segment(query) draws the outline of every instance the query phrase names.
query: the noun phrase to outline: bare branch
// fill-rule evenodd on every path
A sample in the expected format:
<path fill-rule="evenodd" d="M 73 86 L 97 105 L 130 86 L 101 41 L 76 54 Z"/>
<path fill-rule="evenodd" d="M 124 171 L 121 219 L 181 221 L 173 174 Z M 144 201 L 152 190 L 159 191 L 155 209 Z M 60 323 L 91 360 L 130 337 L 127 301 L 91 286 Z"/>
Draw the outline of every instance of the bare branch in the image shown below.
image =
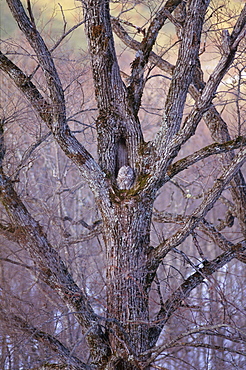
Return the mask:
<path fill-rule="evenodd" d="M 56 120 L 62 127 L 60 127 L 64 129 L 65 119 L 65 111 L 64 96 L 61 82 L 57 72 L 53 61 L 50 53 L 37 29 L 33 25 L 27 16 L 22 4 L 19 0 L 7 0 L 8 5 L 19 27 L 26 37 L 31 46 L 36 53 L 39 63 L 43 70 L 45 75 L 47 84 L 50 91 L 50 95 L 52 103 L 52 112 L 55 116 Z"/>
<path fill-rule="evenodd" d="M 62 35 L 52 48 L 50 50 L 51 53 L 59 46 L 64 39 L 76 29 L 85 23 L 85 21 L 84 20 L 80 22 L 72 27 L 67 31 L 66 32 L 64 28 L 64 31 Z"/>
<path fill-rule="evenodd" d="M 18 237 L 19 241 L 30 254 L 39 267 L 40 277 L 43 281 L 58 292 L 64 301 L 65 300 L 76 312 L 80 311 L 82 315 L 79 315 L 80 319 L 85 327 L 90 326 L 90 321 L 95 320 L 93 312 L 88 303 L 87 297 L 82 292 L 74 282 L 65 265 L 56 251 L 48 242 L 45 234 L 40 226 L 30 215 L 26 208 L 21 201 L 14 190 L 10 181 L 10 180 L 6 178 L 1 169 L 0 180 L 0 198 L 10 214 L 15 225 L 18 225 Z"/>
<path fill-rule="evenodd" d="M 8 258 L 1 258 L 0 256 L 0 260 L 3 261 L 10 263 L 14 265 L 20 266 L 32 271 L 36 271 L 36 269 L 34 267 L 27 265 L 26 264 L 15 261 Z"/>
<path fill-rule="evenodd" d="M 154 265 L 156 269 L 160 262 L 171 249 L 177 246 L 186 239 L 189 234 L 193 231 L 198 224 L 206 215 L 209 210 L 210 210 L 225 188 L 226 184 L 231 181 L 232 178 L 246 160 L 246 150 L 244 147 L 238 154 L 234 159 L 231 164 L 225 170 L 220 178 L 218 178 L 213 187 L 207 192 L 203 201 L 197 209 L 193 213 L 189 221 L 179 230 L 171 237 L 159 245 L 150 255 L 149 263 L 152 269 Z"/>
<path fill-rule="evenodd" d="M 111 20 L 112 26 L 115 33 L 125 44 L 127 46 L 136 51 L 140 50 L 141 44 L 141 43 L 133 39 L 125 30 L 122 26 L 120 22 L 117 18 L 112 17 Z M 152 51 L 151 50 L 149 57 L 149 61 L 171 75 L 172 75 L 174 67 L 172 64 L 162 59 L 163 58 Z"/>
<path fill-rule="evenodd" d="M 35 21 L 32 10 L 31 5 L 31 4 L 30 0 L 27 0 L 27 8 L 29 15 L 31 21 L 33 25 L 34 28 L 35 26 L 36 28 Z"/>
<path fill-rule="evenodd" d="M 35 339 L 47 347 L 51 349 L 66 363 L 72 365 L 73 370 L 80 370 L 82 369 L 89 370 L 92 368 L 88 365 L 87 365 L 73 355 L 71 351 L 66 347 L 57 339 L 53 336 L 47 333 L 36 328 L 26 321 L 19 316 L 10 313 L 5 310 L 0 306 L 0 315 L 1 319 L 11 325 L 11 326 L 21 330 L 31 336 L 30 337 Z"/>
<path fill-rule="evenodd" d="M 205 220 L 202 220 L 201 228 L 205 234 L 206 233 L 223 251 L 227 251 L 233 248 L 233 243 L 229 241 L 218 231 L 216 229 L 212 224 L 208 222 L 204 219 Z M 236 258 L 241 261 L 241 262 L 246 263 L 246 253 L 240 253 L 240 252 L 236 254 Z"/>
<path fill-rule="evenodd" d="M 224 251 L 227 251 L 234 247 L 234 244 L 226 239 L 213 225 L 204 219 L 198 224 L 197 228 L 205 234 L 211 239 L 212 239 L 215 244 Z M 153 220 L 157 222 L 170 223 L 182 224 L 183 225 L 189 222 L 191 215 L 177 215 L 166 212 L 157 212 L 156 209 L 153 215 Z M 238 253 L 235 258 L 239 260 L 244 263 L 246 263 L 246 257 L 245 253 Z M 200 255 L 203 253 L 200 251 Z"/>
<path fill-rule="evenodd" d="M 68 240 L 70 245 L 75 244 L 86 241 L 90 240 L 98 236 L 102 233 L 102 220 L 100 220 L 96 221 L 93 225 L 88 225 L 84 220 L 74 221 L 73 221 L 67 217 L 65 217 L 64 220 L 68 220 L 69 221 L 74 225 L 79 225 L 79 224 L 87 228 L 91 232 L 84 234 L 80 234 L 78 238 L 74 239 L 70 237 L 68 237 Z"/>
<path fill-rule="evenodd" d="M 155 144 L 158 148 L 158 153 L 162 153 L 179 129 L 181 124 L 183 113 L 185 103 L 190 83 L 192 82 L 194 69 L 199 52 L 200 44 L 200 38 L 206 10 L 209 3 L 209 1 L 195 0 L 189 2 L 189 6 L 187 10 L 187 17 L 184 26 L 183 35 L 179 51 L 177 63 L 173 71 L 172 79 L 167 96 L 162 123 L 162 127 L 157 136 Z"/>
<path fill-rule="evenodd" d="M 56 116 L 53 115 L 53 105 L 48 104 L 35 86 L 23 72 L 12 62 L 4 55 L 0 51 L 0 68 L 13 80 L 16 85 L 31 103 L 42 119 L 51 130 L 58 143 L 65 153 L 78 167 L 88 182 L 97 199 L 101 191 L 103 191 L 104 196 L 100 198 L 100 205 L 102 198 L 106 203 L 108 202 L 107 191 L 108 186 L 105 181 L 105 175 L 87 150 L 82 146 L 71 132 L 67 124 L 65 130 L 57 128 Z"/>
<path fill-rule="evenodd" d="M 144 85 L 144 71 L 145 67 L 149 60 L 149 56 L 155 43 L 157 37 L 160 30 L 163 26 L 169 15 L 177 6 L 181 1 L 179 0 L 168 0 L 163 7 L 159 10 L 154 18 L 151 23 L 146 33 L 145 33 L 142 41 L 137 49 L 136 57 L 131 65 L 132 69 L 131 76 L 129 80 L 128 97 L 134 111 L 135 115 L 137 114 L 141 103 L 141 99 L 143 91 Z"/>
<path fill-rule="evenodd" d="M 182 159 L 169 166 L 167 170 L 166 181 L 173 177 L 179 173 L 193 164 L 210 156 L 211 155 L 222 153 L 236 149 L 246 145 L 246 137 L 238 137 L 237 139 L 226 142 L 222 144 L 216 143 L 210 145 L 201 149 Z"/>
<path fill-rule="evenodd" d="M 52 121 L 52 116 L 51 114 L 52 110 L 49 104 L 45 100 L 39 91 L 36 87 L 25 74 L 21 71 L 19 67 L 17 66 L 10 60 L 0 51 L 0 68 L 13 80 L 16 85 L 22 92 L 31 103 L 42 119 L 50 126 Z"/>
<path fill-rule="evenodd" d="M 223 323 L 224 324 L 220 324 L 208 326 L 201 326 L 183 333 L 164 345 L 158 346 L 149 351 L 145 352 L 141 355 L 143 356 L 150 353 L 154 353 L 148 361 L 148 364 L 150 364 L 164 351 L 169 348 L 171 348 L 175 346 L 193 346 L 198 347 L 202 346 L 202 343 L 196 343 L 186 342 L 188 343 L 178 342 L 182 339 L 188 336 L 196 334 L 208 334 L 212 332 L 214 336 L 215 334 L 220 335 L 219 331 L 215 333 L 213 332 L 221 328 L 232 328 L 236 330 L 239 330 L 235 327 L 229 324 Z M 218 347 L 212 345 L 207 347 L 205 343 L 205 348 L 213 348 L 217 350 L 225 351 L 229 351 L 229 352 L 242 354 L 246 356 L 246 353 L 242 351 L 232 350 L 231 348 L 218 346 Z M 226 337 L 226 339 L 233 341 L 234 341 L 232 338 Z"/>
<path fill-rule="evenodd" d="M 239 17 L 238 18 L 231 35 L 231 47 L 232 49 L 237 48 L 238 44 L 241 40 L 243 36 L 244 33 L 245 35 L 246 15 L 246 6 L 245 4 Z"/>
<path fill-rule="evenodd" d="M 242 350 L 239 350 L 233 349 L 227 346 L 221 346 L 213 344 L 210 344 L 202 342 L 193 343 L 187 342 L 183 342 L 185 343 L 181 343 L 181 346 L 191 347 L 200 348 L 206 348 L 216 350 L 216 351 L 227 352 L 241 355 L 246 356 L 246 352 Z"/>
<path fill-rule="evenodd" d="M 13 177 L 13 180 L 16 180 L 18 177 L 20 173 L 20 172 L 25 166 L 27 162 L 31 157 L 37 148 L 45 141 L 46 141 L 51 134 L 51 132 L 49 132 L 45 134 L 33 144 L 30 146 L 24 154 L 20 164 L 18 166 L 15 171 L 15 173 Z"/>
<path fill-rule="evenodd" d="M 203 267 L 198 268 L 195 273 L 189 276 L 180 286 L 163 304 L 157 316 L 155 328 L 156 332 L 156 337 L 157 339 L 164 325 L 176 310 L 182 306 L 184 300 L 188 297 L 192 290 L 202 283 L 204 280 L 217 271 L 234 258 L 236 258 L 236 254 L 245 252 L 246 248 L 246 242 L 244 241 L 233 246 L 233 248 L 215 258 L 214 260 L 210 261 L 206 261 L 203 263 Z"/>

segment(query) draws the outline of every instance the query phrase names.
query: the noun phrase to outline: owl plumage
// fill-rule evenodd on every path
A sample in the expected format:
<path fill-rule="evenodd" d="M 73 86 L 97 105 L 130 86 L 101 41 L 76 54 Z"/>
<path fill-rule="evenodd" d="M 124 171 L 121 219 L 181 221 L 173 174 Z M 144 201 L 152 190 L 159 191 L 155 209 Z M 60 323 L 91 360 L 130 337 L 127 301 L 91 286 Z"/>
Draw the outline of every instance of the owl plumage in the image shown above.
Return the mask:
<path fill-rule="evenodd" d="M 135 179 L 134 170 L 129 166 L 122 166 L 119 170 L 118 175 L 116 180 L 117 182 L 118 188 L 122 190 L 129 190 L 133 184 Z"/>

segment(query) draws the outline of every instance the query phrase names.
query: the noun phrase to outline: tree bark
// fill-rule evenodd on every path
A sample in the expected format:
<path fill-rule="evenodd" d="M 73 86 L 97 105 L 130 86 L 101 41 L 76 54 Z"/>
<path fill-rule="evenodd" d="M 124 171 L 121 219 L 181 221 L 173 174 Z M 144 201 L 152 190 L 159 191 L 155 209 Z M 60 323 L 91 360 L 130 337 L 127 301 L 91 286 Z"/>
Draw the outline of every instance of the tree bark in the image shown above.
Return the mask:
<path fill-rule="evenodd" d="M 115 217 L 113 222 L 104 231 L 104 238 L 107 250 L 107 295 L 108 319 L 116 319 L 120 326 L 110 322 L 109 326 L 112 331 L 110 335 L 113 351 L 118 351 L 136 355 L 149 348 L 148 329 L 149 316 L 148 307 L 148 284 L 147 279 L 148 271 L 146 267 L 149 248 L 149 242 L 150 226 L 152 211 L 152 201 L 138 197 L 126 197 L 120 202 L 114 204 L 114 211 Z M 121 345 L 121 341 L 128 344 L 128 349 Z"/>

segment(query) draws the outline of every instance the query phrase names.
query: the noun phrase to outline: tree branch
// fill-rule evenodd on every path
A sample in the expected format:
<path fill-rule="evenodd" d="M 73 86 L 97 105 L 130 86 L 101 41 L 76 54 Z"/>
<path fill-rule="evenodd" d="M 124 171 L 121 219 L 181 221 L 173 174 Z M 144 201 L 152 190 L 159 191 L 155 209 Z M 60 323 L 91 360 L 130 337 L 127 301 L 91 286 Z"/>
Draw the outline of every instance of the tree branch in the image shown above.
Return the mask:
<path fill-rule="evenodd" d="M 214 226 L 204 219 L 203 219 L 201 224 L 201 228 L 203 232 L 207 234 L 214 242 L 217 245 L 224 251 L 226 251 L 230 250 L 234 246 L 232 242 L 228 241 L 219 231 L 218 232 Z M 239 260 L 244 263 L 246 263 L 246 253 L 244 253 L 238 252 L 235 257 Z"/>
<path fill-rule="evenodd" d="M 89 48 L 92 64 L 93 76 L 95 87 L 95 92 L 99 110 L 99 114 L 103 116 L 108 115 L 111 109 L 115 115 L 124 116 L 125 114 L 125 106 L 124 102 L 126 98 L 126 89 L 122 81 L 116 55 L 111 26 L 109 12 L 109 1 L 94 0 L 92 1 L 83 1 L 85 21 L 85 26 L 88 39 Z"/>
<path fill-rule="evenodd" d="M 78 167 L 86 179 L 97 200 L 100 193 L 103 192 L 104 196 L 100 196 L 100 205 L 102 201 L 106 205 L 108 201 L 107 192 L 108 185 L 106 184 L 105 175 L 101 170 L 90 154 L 77 140 L 70 130 L 67 124 L 65 131 L 57 129 L 57 121 L 55 121 L 56 117 L 53 116 L 53 108 L 52 104 L 47 103 L 36 87 L 24 73 L 11 61 L 3 54 L 0 51 L 0 68 L 12 79 L 15 84 L 30 102 L 41 118 L 52 132 L 58 143 L 65 153 Z"/>
<path fill-rule="evenodd" d="M 203 267 L 198 268 L 194 274 L 190 275 L 168 299 L 163 304 L 159 312 L 155 321 L 157 323 L 154 327 L 150 328 L 150 332 L 154 333 L 153 337 L 153 341 L 158 339 L 162 329 L 165 324 L 175 311 L 182 306 L 182 302 L 188 297 L 192 290 L 202 283 L 204 280 L 217 271 L 233 259 L 239 253 L 244 253 L 246 250 L 246 241 L 235 245 L 229 250 L 220 255 L 211 261 L 205 261 Z"/>
<path fill-rule="evenodd" d="M 162 126 L 155 140 L 155 144 L 158 154 L 161 155 L 174 136 L 178 131 L 180 127 L 185 103 L 188 92 L 189 86 L 193 79 L 193 73 L 198 56 L 200 45 L 201 33 L 206 11 L 209 1 L 197 0 L 191 0 L 188 4 L 187 14 L 177 60 L 177 63 L 173 70 L 172 79 L 166 100 L 162 122 Z"/>
<path fill-rule="evenodd" d="M 117 18 L 111 17 L 111 21 L 113 30 L 116 35 L 123 41 L 125 45 L 136 51 L 138 51 L 141 47 L 141 43 L 133 39 L 125 30 L 122 26 L 120 22 Z M 174 65 L 162 59 L 163 58 L 152 51 L 151 51 L 149 55 L 149 62 L 151 62 L 158 67 L 169 74 L 172 75 L 174 69 Z"/>
<path fill-rule="evenodd" d="M 39 267 L 39 277 L 60 295 L 62 299 L 76 311 L 81 313 L 83 315 L 79 315 L 79 320 L 85 328 L 89 328 L 91 320 L 95 320 L 95 316 L 86 296 L 82 292 L 74 282 L 66 267 L 55 249 L 48 243 L 47 238 L 41 227 L 30 215 L 28 211 L 17 195 L 13 188 L 11 181 L 6 177 L 1 168 L 0 175 L 0 199 L 7 210 L 13 222 L 17 228 L 19 242 L 27 250 Z"/>
<path fill-rule="evenodd" d="M 203 90 L 199 99 L 195 102 L 195 108 L 191 112 L 187 118 L 184 123 L 184 127 L 176 139 L 180 138 L 182 141 L 182 143 L 186 141 L 194 132 L 201 117 L 201 113 L 203 114 L 207 110 L 222 79 L 228 70 L 234 59 L 240 39 L 239 41 L 237 38 L 241 33 L 245 26 L 246 22 L 246 5 L 245 5 L 235 25 L 232 33 L 230 37 L 230 44 L 228 50 L 222 56 L 219 62 L 210 76 Z M 183 140 L 181 138 L 184 135 Z"/>
<path fill-rule="evenodd" d="M 134 60 L 131 65 L 132 67 L 131 76 L 129 80 L 128 93 L 128 98 L 130 103 L 133 109 L 136 116 L 138 112 L 141 104 L 141 98 L 143 93 L 144 85 L 144 70 L 149 60 L 149 57 L 159 32 L 167 19 L 167 14 L 170 14 L 177 6 L 182 0 L 168 0 L 165 4 L 157 13 L 155 17 L 152 21 L 141 43 L 138 44 L 136 56 Z"/>
<path fill-rule="evenodd" d="M 47 333 L 36 328 L 32 325 L 23 319 L 19 316 L 10 313 L 5 310 L 0 306 L 0 318 L 4 321 L 11 325 L 11 326 L 16 328 L 29 335 L 33 338 L 52 350 L 57 353 L 61 360 L 67 364 L 72 365 L 72 369 L 77 370 L 86 369 L 84 370 L 89 370 L 92 368 L 84 363 L 75 356 L 74 356 L 70 350 L 66 347 L 57 339 L 53 336 Z"/>
<path fill-rule="evenodd" d="M 223 352 L 227 352 L 241 355 L 246 356 L 246 352 L 242 350 L 239 350 L 233 349 L 227 346 L 220 346 L 218 345 L 201 342 L 196 343 L 185 342 L 179 344 L 183 347 L 187 347 L 204 348 L 212 349 L 214 350 Z M 179 346 L 178 343 L 177 346 Z"/>
<path fill-rule="evenodd" d="M 38 270 L 36 269 L 32 266 L 31 266 L 15 261 L 8 258 L 4 258 L 0 257 L 0 261 L 4 261 L 12 264 L 15 265 L 23 267 L 34 272 Z"/>
<path fill-rule="evenodd" d="M 214 335 L 218 335 L 220 336 L 221 334 L 213 332 L 221 328 L 231 328 L 237 330 L 239 330 L 233 326 L 229 324 L 224 323 L 222 324 L 213 325 L 207 326 L 201 326 L 194 329 L 188 330 L 188 331 L 181 334 L 164 345 L 158 346 L 141 354 L 141 356 L 144 356 L 152 353 L 153 354 L 149 360 L 148 359 L 148 364 L 151 364 L 161 353 L 167 349 L 177 346 L 186 346 L 193 345 L 199 348 L 200 344 L 201 343 L 193 343 L 189 342 L 184 344 L 183 341 L 181 344 L 179 341 L 184 338 L 191 335 L 198 334 L 204 334 L 208 335 L 212 333 Z M 245 355 L 246 355 L 246 353 L 241 351 L 235 351 L 227 347 L 220 347 L 214 349 L 225 350 L 236 353 L 239 353 Z M 234 341 L 232 338 L 225 335 L 225 339 L 229 340 Z M 238 340 L 234 340 L 237 342 L 238 342 Z M 240 329 L 239 332 L 241 332 Z"/>
<path fill-rule="evenodd" d="M 226 123 L 222 119 L 211 101 L 207 111 L 203 112 L 203 117 L 209 129 L 214 140 L 220 143 L 231 140 Z M 231 189 L 233 196 L 233 198 L 237 206 L 239 220 L 242 229 L 245 235 L 246 231 L 246 193 L 245 189 L 246 185 L 243 177 L 241 171 L 238 171 L 235 175 L 234 179 L 232 179 L 233 186 Z M 115 18 L 112 21 L 114 31 L 121 40 L 129 47 L 134 50 L 139 50 L 140 46 L 139 42 L 131 38 L 121 25 Z M 150 54 L 149 59 L 152 63 L 168 74 L 172 75 L 175 67 L 171 64 L 163 59 L 152 51 Z M 240 41 L 237 37 L 239 36 L 244 29 L 245 15 L 245 6 L 234 28 L 235 32 L 232 32 L 232 39 Z M 193 82 L 189 87 L 189 92 L 196 102 L 201 95 Z M 224 163 L 226 164 L 233 159 L 233 153 L 230 152 Z M 204 81 L 199 81 L 199 84 L 204 84 Z M 237 46 L 233 43 L 233 47 Z M 198 125 L 199 119 L 197 123 Z"/>
<path fill-rule="evenodd" d="M 47 240 L 47 236 L 37 221 L 33 219 L 15 191 L 11 182 L 4 174 L 2 168 L 0 168 L 0 199 L 7 211 L 13 223 L 17 227 L 18 235 L 18 241 L 29 254 L 38 267 L 39 278 L 54 290 L 74 313 L 77 320 L 79 322 L 86 337 L 87 342 L 90 347 L 92 356 L 91 361 L 96 361 L 99 363 L 103 363 L 110 353 L 110 350 L 106 335 L 104 333 L 85 293 L 77 286 L 63 261 L 57 252 Z M 100 354 L 98 355 L 98 349 L 100 349 Z"/>
<path fill-rule="evenodd" d="M 52 114 L 55 115 L 56 120 L 61 125 L 60 129 L 64 129 L 65 121 L 66 123 L 65 116 L 66 112 L 65 109 L 64 96 L 61 82 L 57 72 L 52 58 L 50 53 L 37 29 L 33 25 L 26 13 L 20 0 L 7 0 L 8 5 L 12 14 L 16 21 L 20 29 L 26 37 L 29 43 L 35 52 L 39 61 L 39 63 L 44 72 L 46 79 L 47 84 L 50 92 L 50 96 L 52 103 Z"/>
<path fill-rule="evenodd" d="M 210 156 L 216 154 L 225 153 L 232 150 L 237 149 L 246 145 L 246 137 L 239 137 L 234 140 L 227 141 L 221 144 L 217 143 L 214 143 L 201 149 L 182 159 L 169 166 L 167 170 L 166 181 L 178 174 L 180 172 L 186 169 L 193 164 Z"/>
<path fill-rule="evenodd" d="M 224 251 L 227 251 L 233 248 L 234 244 L 226 239 L 213 225 L 204 219 L 202 219 L 198 225 L 197 228 L 205 234 L 220 248 Z M 191 215 L 177 215 L 166 212 L 159 212 L 155 211 L 153 214 L 153 220 L 157 222 L 170 223 L 182 224 L 183 225 L 190 221 Z M 246 253 L 238 253 L 235 258 L 241 261 L 241 262 L 246 263 Z"/>
<path fill-rule="evenodd" d="M 50 50 L 51 53 L 57 48 L 66 37 L 76 29 L 85 23 L 84 19 L 83 21 L 80 22 L 72 27 L 67 31 L 66 32 L 64 28 L 64 31 L 62 35 L 56 42 L 52 48 Z"/>
<path fill-rule="evenodd" d="M 57 142 L 65 153 L 78 167 L 86 179 L 97 200 L 99 193 L 104 192 L 100 197 L 100 204 L 103 199 L 105 207 L 109 207 L 108 186 L 105 180 L 105 175 L 89 153 L 78 141 L 71 132 L 67 123 L 64 95 L 60 79 L 55 66 L 51 55 L 41 36 L 36 28 L 35 29 L 27 16 L 20 0 L 7 0 L 10 9 L 19 27 L 24 34 L 37 56 L 40 65 L 43 69 L 50 95 L 51 103 L 47 103 L 34 85 L 23 72 L 1 53 L 1 62 L 0 67 L 9 75 L 16 85 L 26 96 L 51 130 Z"/>
<path fill-rule="evenodd" d="M 13 178 L 13 180 L 17 180 L 17 179 L 19 176 L 21 170 L 26 166 L 27 162 L 32 156 L 33 152 L 45 141 L 51 136 L 51 132 L 47 132 L 47 133 L 43 135 L 33 144 L 26 150 L 23 156 L 21 161 L 18 165 L 15 171 Z"/>
<path fill-rule="evenodd" d="M 201 220 L 205 217 L 208 212 L 212 207 L 221 194 L 225 187 L 231 180 L 235 174 L 243 164 L 246 160 L 246 150 L 244 147 L 237 155 L 232 162 L 224 171 L 220 178 L 218 178 L 213 187 L 206 193 L 203 201 L 192 214 L 188 222 L 172 236 L 168 239 L 162 243 L 150 253 L 149 260 L 150 270 L 155 271 L 159 264 L 169 251 L 173 248 L 177 246 L 185 240 L 195 228 Z"/>

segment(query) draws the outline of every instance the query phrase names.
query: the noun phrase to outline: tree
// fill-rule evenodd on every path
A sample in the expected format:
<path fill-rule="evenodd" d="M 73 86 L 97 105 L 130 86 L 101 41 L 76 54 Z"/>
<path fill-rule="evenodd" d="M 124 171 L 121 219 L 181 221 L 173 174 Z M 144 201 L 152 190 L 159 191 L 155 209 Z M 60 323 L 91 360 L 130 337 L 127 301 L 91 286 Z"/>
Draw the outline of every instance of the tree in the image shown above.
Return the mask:
<path fill-rule="evenodd" d="M 68 123 L 66 93 L 52 55 L 36 25 L 30 0 L 26 12 L 20 0 L 7 0 L 10 11 L 31 48 L 36 64 L 34 72 L 30 75 L 5 55 L 1 53 L 1 69 L 29 102 L 37 115 L 47 126 L 55 141 L 80 172 L 81 179 L 85 180 L 93 194 L 101 219 L 88 228 L 102 232 L 105 251 L 106 271 L 105 313 L 100 314 L 85 286 L 77 283 L 68 265 L 69 261 L 60 252 L 40 221 L 35 218 L 30 207 L 25 205 L 18 190 L 18 183 L 9 172 L 5 152 L 9 143 L 6 117 L 1 120 L 1 142 L 0 199 L 6 212 L 0 228 L 3 236 L 21 246 L 30 256 L 34 265 L 25 266 L 37 277 L 41 285 L 45 284 L 57 295 L 73 315 L 84 335 L 89 353 L 88 359 L 84 360 L 85 355 L 77 356 L 53 335 L 36 327 L 28 320 L 3 304 L 0 311 L 1 319 L 59 355 L 60 363 L 53 364 L 53 368 L 92 369 L 138 369 L 163 368 L 153 363 L 168 348 L 181 346 L 181 339 L 199 334 L 207 335 L 216 334 L 227 340 L 242 342 L 246 335 L 237 326 L 227 322 L 193 328 L 178 335 L 167 344 L 157 345 L 165 328 L 178 310 L 188 308 L 187 299 L 195 289 L 235 258 L 245 264 L 246 206 L 246 187 L 241 168 L 246 159 L 245 139 L 241 117 L 239 132 L 231 139 L 228 125 L 213 103 L 222 80 L 228 76 L 228 71 L 239 72 L 245 48 L 246 20 L 246 6 L 234 17 L 230 31 L 224 29 L 220 34 L 219 41 L 220 59 L 205 83 L 203 79 L 201 56 L 210 49 L 203 40 L 209 33 L 209 19 L 218 14 L 220 8 L 216 9 L 206 0 L 154 2 L 155 12 L 145 28 L 135 26 L 128 20 L 110 16 L 109 0 L 82 0 L 82 4 L 98 113 L 96 123 L 98 162 L 76 137 Z M 207 182 L 201 199 L 197 196 L 188 214 L 172 214 L 165 211 L 159 212 L 153 207 L 160 190 L 168 183 L 178 186 L 187 199 L 194 197 L 173 178 L 205 159 L 217 155 L 223 165 L 214 180 L 207 166 Z M 158 68 L 171 76 L 157 134 L 149 142 L 145 141 L 139 112 L 144 98 L 144 90 L 153 68 Z M 161 269 L 172 253 L 179 254 L 192 269 L 173 290 L 164 294 L 160 283 Z M 153 51 L 157 38 L 167 19 L 178 29 L 177 58 L 174 65 Z M 136 52 L 127 81 L 123 80 L 113 38 L 113 31 L 125 45 Z M 214 142 L 182 157 L 182 149 L 196 133 L 204 120 Z M 170 234 L 152 247 L 151 228 L 153 216 L 156 222 L 173 223 L 177 225 Z M 222 198 L 228 208 L 219 225 L 208 216 Z M 215 256 L 199 242 L 200 232 L 222 251 Z M 186 245 L 192 236 L 199 265 L 187 256 Z M 229 239 L 223 229 L 232 225 L 237 219 L 238 240 Z M 150 312 L 151 294 L 157 290 L 158 310 Z M 242 101 L 238 93 L 236 101 L 239 121 Z M 187 346 L 202 346 L 198 336 L 194 342 L 186 342 Z M 141 39 L 131 38 L 129 28 L 136 30 Z M 222 350 L 227 348 L 205 343 L 204 347 Z M 222 331 L 225 327 L 235 331 L 234 336 Z M 72 221 L 68 216 L 63 221 Z M 235 353 L 243 354 L 238 348 Z M 192 105 L 187 106 L 192 97 Z M 43 91 L 45 85 L 48 93 Z"/>

